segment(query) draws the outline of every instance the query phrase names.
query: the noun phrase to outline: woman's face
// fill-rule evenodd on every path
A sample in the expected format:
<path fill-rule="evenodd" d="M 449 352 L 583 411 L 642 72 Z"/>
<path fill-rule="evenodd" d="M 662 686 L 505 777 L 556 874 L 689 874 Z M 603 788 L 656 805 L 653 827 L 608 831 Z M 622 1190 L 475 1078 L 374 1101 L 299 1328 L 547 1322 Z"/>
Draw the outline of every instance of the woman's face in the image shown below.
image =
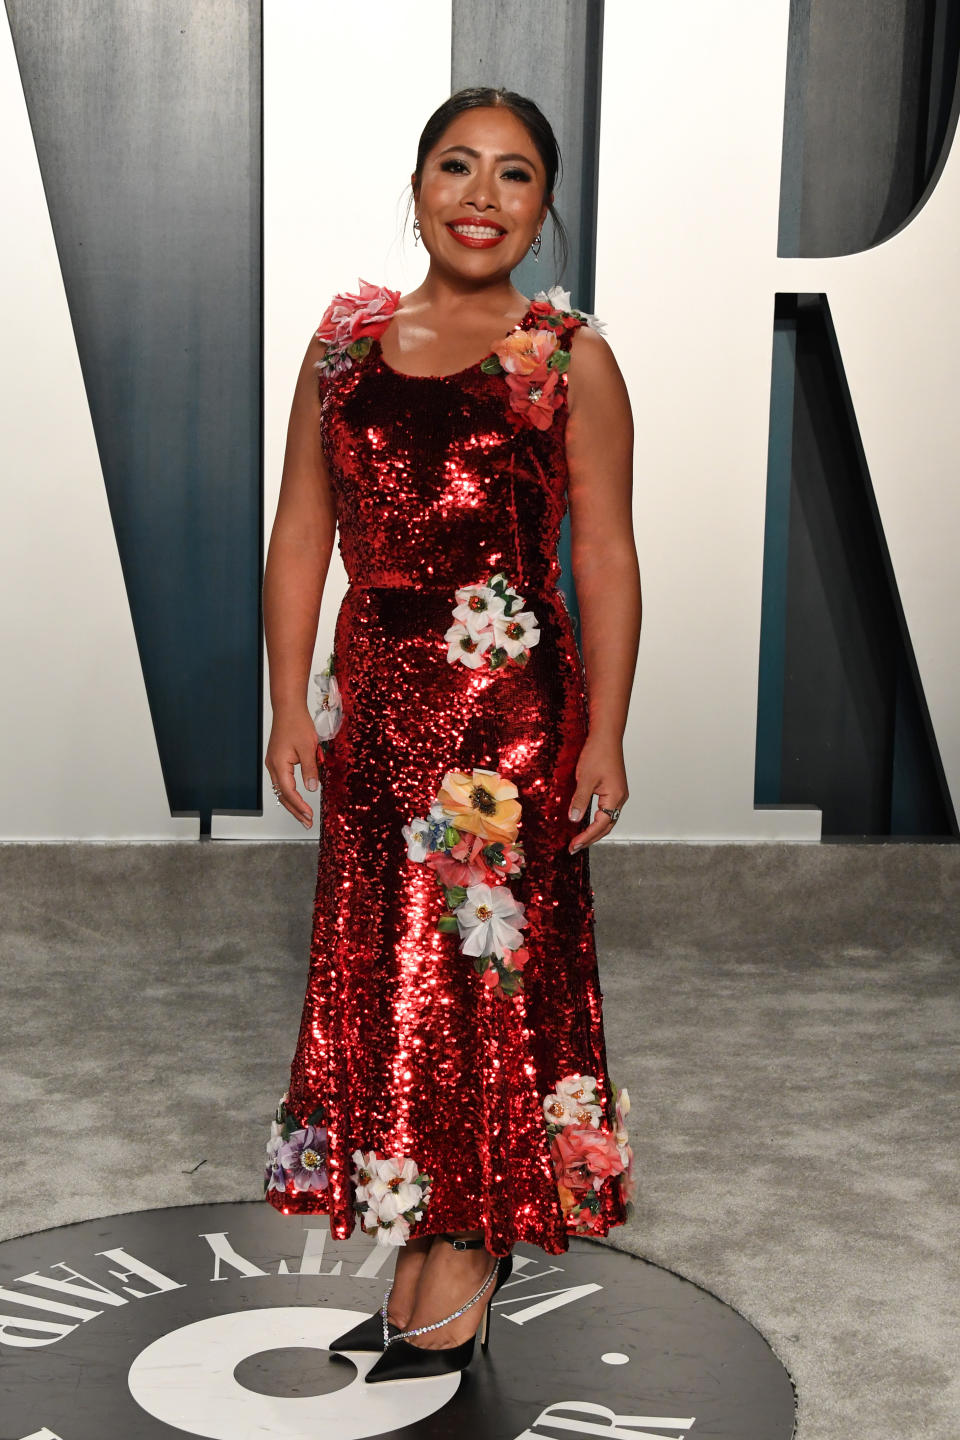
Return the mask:
<path fill-rule="evenodd" d="M 422 239 L 433 262 L 461 276 L 487 279 L 507 275 L 523 259 L 549 211 L 543 200 L 546 173 L 528 129 L 504 107 L 479 107 L 467 110 L 454 119 L 425 158 L 416 206 Z"/>

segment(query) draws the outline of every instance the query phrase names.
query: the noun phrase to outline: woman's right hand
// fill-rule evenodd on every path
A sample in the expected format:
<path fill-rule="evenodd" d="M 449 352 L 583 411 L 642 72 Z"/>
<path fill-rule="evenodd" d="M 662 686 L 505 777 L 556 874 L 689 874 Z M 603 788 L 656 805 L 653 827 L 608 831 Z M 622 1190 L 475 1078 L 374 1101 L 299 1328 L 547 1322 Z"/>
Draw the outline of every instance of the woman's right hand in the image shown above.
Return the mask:
<path fill-rule="evenodd" d="M 307 790 L 316 791 L 319 782 L 318 767 L 319 742 L 314 723 L 308 711 L 305 707 L 302 712 L 291 713 L 275 712 L 265 759 L 265 764 L 274 787 L 279 791 L 280 803 L 309 830 L 313 825 L 313 810 L 296 789 L 295 766 L 299 764 L 303 782 Z"/>

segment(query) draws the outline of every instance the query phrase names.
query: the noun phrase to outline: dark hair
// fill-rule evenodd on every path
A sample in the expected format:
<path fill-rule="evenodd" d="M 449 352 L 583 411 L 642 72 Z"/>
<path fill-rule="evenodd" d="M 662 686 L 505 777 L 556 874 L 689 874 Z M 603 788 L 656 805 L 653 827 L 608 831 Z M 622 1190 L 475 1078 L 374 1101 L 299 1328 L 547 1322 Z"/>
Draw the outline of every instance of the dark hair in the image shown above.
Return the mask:
<path fill-rule="evenodd" d="M 456 116 L 472 108 L 501 106 L 509 110 L 527 127 L 547 174 L 543 198 L 544 203 L 554 189 L 559 169 L 562 181 L 562 158 L 552 126 L 534 101 L 502 87 L 473 86 L 460 89 L 443 102 L 427 121 L 419 141 L 415 171 L 416 182 L 420 184 L 425 158 L 437 143 Z M 559 238 L 563 258 L 557 277 L 562 276 L 569 260 L 569 245 L 565 229 L 553 203 L 549 202 L 548 207 L 554 228 L 554 265 L 557 259 L 556 246 Z M 413 189 L 407 206 L 407 217 L 414 198 Z"/>

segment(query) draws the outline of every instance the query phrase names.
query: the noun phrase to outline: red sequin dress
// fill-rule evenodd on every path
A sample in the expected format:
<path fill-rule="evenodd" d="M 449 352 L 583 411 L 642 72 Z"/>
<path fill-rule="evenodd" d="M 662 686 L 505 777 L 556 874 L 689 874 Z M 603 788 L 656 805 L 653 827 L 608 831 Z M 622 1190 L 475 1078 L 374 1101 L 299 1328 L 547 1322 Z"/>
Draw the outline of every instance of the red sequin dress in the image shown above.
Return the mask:
<path fill-rule="evenodd" d="M 569 854 L 568 843 L 589 821 L 567 818 L 587 722 L 584 670 L 558 580 L 557 542 L 566 503 L 566 376 L 583 316 L 539 297 L 513 332 L 482 361 L 442 378 L 405 376 L 385 363 L 379 342 L 400 294 L 362 282 L 359 296 L 337 296 L 317 333 L 328 341 L 318 372 L 321 438 L 336 499 L 340 552 L 350 582 L 338 613 L 331 665 L 340 723 L 320 752 L 319 861 L 308 984 L 288 1091 L 278 1107 L 267 1149 L 265 1199 L 285 1214 L 326 1212 L 334 1237 L 347 1238 L 358 1221 L 384 1245 L 439 1231 L 480 1230 L 494 1255 L 522 1240 L 559 1254 L 575 1231 L 603 1235 L 627 1215 L 629 1147 L 606 1061 L 588 849 Z"/>

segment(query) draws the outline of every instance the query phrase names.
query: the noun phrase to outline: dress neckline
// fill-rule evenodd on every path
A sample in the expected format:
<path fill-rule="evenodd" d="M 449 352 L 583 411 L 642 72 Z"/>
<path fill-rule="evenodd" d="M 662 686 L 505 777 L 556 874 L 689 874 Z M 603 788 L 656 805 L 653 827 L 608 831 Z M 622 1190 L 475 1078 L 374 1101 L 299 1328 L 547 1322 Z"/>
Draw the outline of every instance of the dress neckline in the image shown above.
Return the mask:
<path fill-rule="evenodd" d="M 383 354 L 380 337 L 375 337 L 373 341 L 377 348 L 377 352 L 381 365 L 391 374 L 405 380 L 442 380 L 456 378 L 480 367 L 493 352 L 493 346 L 477 361 L 458 370 L 440 375 L 415 375 L 396 370 L 386 359 Z M 531 301 L 522 317 L 502 338 L 505 339 L 521 329 L 532 312 L 534 302 Z"/>

